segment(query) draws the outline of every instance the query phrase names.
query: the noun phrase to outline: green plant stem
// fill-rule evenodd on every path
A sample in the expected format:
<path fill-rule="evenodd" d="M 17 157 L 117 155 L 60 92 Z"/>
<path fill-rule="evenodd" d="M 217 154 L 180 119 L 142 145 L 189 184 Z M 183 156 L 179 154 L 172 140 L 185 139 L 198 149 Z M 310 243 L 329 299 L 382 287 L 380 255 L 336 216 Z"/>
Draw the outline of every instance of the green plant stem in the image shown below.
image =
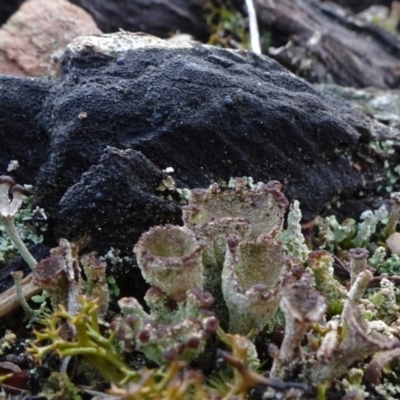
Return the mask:
<path fill-rule="evenodd" d="M 317 390 L 317 399 L 320 400 L 326 400 L 326 393 L 327 385 L 326 383 L 322 383 L 318 385 Z"/>
<path fill-rule="evenodd" d="M 162 378 L 160 382 L 156 385 L 157 391 L 160 392 L 164 389 L 173 378 L 175 375 L 181 368 L 178 363 L 179 362 L 174 362 L 169 366 L 171 367 L 167 369 L 165 374 Z"/>
<path fill-rule="evenodd" d="M 37 312 L 30 307 L 24 296 L 22 288 L 22 283 L 23 273 L 20 271 L 16 271 L 11 273 L 13 277 L 15 283 L 16 293 L 18 300 L 20 303 L 22 308 L 29 319 L 29 320 L 33 320 L 38 314 Z"/>
<path fill-rule="evenodd" d="M 125 378 L 125 372 L 131 371 L 130 370 L 129 366 L 112 354 L 102 352 L 101 349 L 94 347 L 86 347 L 84 348 L 80 347 L 59 349 L 58 352 L 61 357 L 74 356 L 83 356 L 88 360 L 90 364 L 97 368 L 105 379 L 110 382 L 119 383 Z M 76 346 L 76 343 L 72 345 Z"/>
<path fill-rule="evenodd" d="M 13 243 L 18 250 L 20 254 L 32 270 L 37 264 L 37 262 L 23 242 L 15 226 L 14 218 L 8 218 L 0 217 L 0 221 L 4 226 L 8 235 L 11 239 Z"/>

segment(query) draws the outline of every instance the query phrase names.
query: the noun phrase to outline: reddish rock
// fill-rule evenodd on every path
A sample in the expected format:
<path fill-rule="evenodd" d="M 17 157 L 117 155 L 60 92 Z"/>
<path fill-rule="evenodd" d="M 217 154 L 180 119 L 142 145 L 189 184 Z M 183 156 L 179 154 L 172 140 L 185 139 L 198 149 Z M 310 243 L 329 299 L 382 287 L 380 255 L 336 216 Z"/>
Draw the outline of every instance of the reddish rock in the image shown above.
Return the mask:
<path fill-rule="evenodd" d="M 21 76 L 58 76 L 58 66 L 56 61 L 63 52 L 67 44 L 76 37 L 83 35 L 101 33 L 94 22 L 90 15 L 80 8 L 64 0 L 30 0 L 25 2 L 0 30 L 0 73 Z"/>

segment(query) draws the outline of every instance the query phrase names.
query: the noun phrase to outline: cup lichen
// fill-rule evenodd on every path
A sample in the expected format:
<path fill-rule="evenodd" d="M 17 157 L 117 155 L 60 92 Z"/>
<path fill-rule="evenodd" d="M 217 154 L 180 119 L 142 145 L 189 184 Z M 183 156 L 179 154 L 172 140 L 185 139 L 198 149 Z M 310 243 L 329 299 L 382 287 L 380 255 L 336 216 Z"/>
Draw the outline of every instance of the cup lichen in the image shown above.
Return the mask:
<path fill-rule="evenodd" d="M 169 225 L 152 228 L 142 236 L 134 248 L 139 268 L 150 287 L 144 298 L 146 307 L 135 297 L 124 297 L 118 301 L 121 313 L 104 329 L 100 318 L 105 318 L 109 299 L 106 287 L 105 264 L 92 253 L 79 258 L 75 246 L 63 239 L 48 259 L 42 261 L 35 267 L 43 285 L 50 276 L 55 287 L 66 289 L 53 293 L 53 304 L 59 302 L 65 305 L 44 323 L 48 326 L 41 332 L 35 332 L 37 339 L 29 350 L 37 360 L 52 351 L 63 357 L 82 355 L 101 372 L 105 380 L 115 385 L 110 392 L 131 395 L 133 384 L 140 374 L 125 363 L 123 354 L 141 352 L 161 366 L 179 370 L 182 362 L 190 363 L 202 354 L 210 343 L 212 350 L 221 345 L 231 347 L 233 355 L 219 350 L 219 357 L 234 368 L 233 381 L 225 389 L 225 396 L 246 395 L 253 384 L 267 385 L 263 398 L 275 398 L 275 391 L 282 391 L 282 399 L 303 398 L 311 392 L 323 400 L 333 381 L 340 382 L 341 389 L 348 391 L 348 396 L 362 395 L 363 379 L 374 379 L 372 371 L 374 365 L 382 371 L 384 362 L 394 361 L 389 350 L 397 354 L 400 347 L 400 323 L 398 295 L 391 277 L 387 275 L 373 278 L 370 261 L 378 270 L 394 256 L 384 245 L 386 223 L 383 210 L 363 214 L 363 222 L 340 223 L 335 219 L 318 219 L 319 232 L 309 244 L 321 243 L 318 250 L 309 249 L 301 234 L 301 215 L 298 202 L 293 203 L 284 229 L 285 216 L 289 203 L 280 190 L 282 186 L 276 181 L 255 184 L 249 178 L 236 178 L 231 180 L 226 191 L 214 184 L 207 189 L 193 189 L 189 196 L 189 204 L 183 207 L 183 227 Z M 273 360 L 270 378 L 262 378 L 251 369 L 260 365 L 254 339 L 272 340 L 265 328 L 271 322 L 278 307 L 286 318 L 282 341 L 276 345 L 270 343 L 270 354 Z M 340 265 L 351 280 L 346 285 L 335 278 L 335 266 Z M 366 244 L 373 239 L 379 243 L 372 258 L 368 249 L 354 247 L 359 243 Z M 62 321 L 67 321 L 71 331 L 70 340 L 60 338 Z M 70 300 L 84 291 L 90 298 L 79 297 L 79 307 Z M 379 289 L 367 289 L 373 280 L 381 285 Z M 365 358 L 375 356 L 368 370 L 365 364 Z M 84 268 L 87 282 L 83 284 L 80 267 Z M 320 236 L 323 232 L 331 233 L 327 241 Z M 355 376 L 359 385 L 354 392 Z"/>

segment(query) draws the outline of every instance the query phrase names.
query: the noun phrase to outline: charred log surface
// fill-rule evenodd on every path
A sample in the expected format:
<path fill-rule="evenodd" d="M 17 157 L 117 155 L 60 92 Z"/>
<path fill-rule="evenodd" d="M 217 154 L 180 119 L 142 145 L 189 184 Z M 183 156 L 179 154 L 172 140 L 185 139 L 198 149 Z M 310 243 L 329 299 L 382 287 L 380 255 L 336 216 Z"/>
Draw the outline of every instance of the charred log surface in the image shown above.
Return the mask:
<path fill-rule="evenodd" d="M 106 251 L 109 243 L 122 244 L 134 243 L 143 232 L 152 226 L 170 223 L 179 225 L 181 218 L 181 209 L 177 202 L 165 200 L 156 189 L 162 180 L 167 178 L 167 174 L 161 171 L 141 153 L 130 149 L 120 150 L 108 146 L 104 151 L 98 163 L 85 172 L 79 181 L 67 190 L 60 202 L 59 214 L 60 220 L 68 222 L 57 227 L 56 234 L 79 237 L 89 233 L 92 245 Z"/>
<path fill-rule="evenodd" d="M 21 183 L 33 183 L 36 175 L 40 167 L 47 158 L 47 153 L 49 142 L 49 136 L 40 128 L 39 115 L 40 111 L 52 85 L 50 81 L 39 79 L 23 79 L 0 75 L 0 85 L 1 89 L 0 102 L 0 174 L 4 174 L 7 170 L 8 164 L 13 160 L 19 161 L 19 168 L 11 173 L 18 180 L 22 177 Z"/>
<path fill-rule="evenodd" d="M 222 182 L 236 176 L 252 176 L 256 182 L 277 179 L 284 183 L 286 195 L 291 199 L 299 199 L 305 219 L 311 219 L 333 200 L 353 195 L 358 190 L 374 194 L 378 186 L 385 183 L 385 154 L 371 151 L 370 142 L 393 138 L 394 132 L 389 128 L 378 124 L 340 98 L 319 90 L 290 73 L 272 59 L 244 51 L 225 50 L 193 43 L 173 43 L 142 34 L 119 33 L 112 35 L 81 37 L 70 45 L 62 63 L 63 76 L 60 80 L 51 82 L 35 79 L 1 78 L 2 92 L 0 99 L 0 173 L 5 174 L 10 160 L 18 160 L 21 167 L 11 173 L 17 182 L 34 184 L 35 191 L 34 203 L 45 209 L 49 216 L 48 242 L 60 237 L 75 240 L 86 234 L 92 237 L 91 247 L 103 254 L 113 247 L 129 252 L 141 233 L 153 225 L 180 221 L 180 206 L 176 192 L 160 191 L 160 183 L 167 178 L 164 168 L 173 167 L 173 177 L 180 188 L 206 187 L 213 182 Z M 399 159 L 396 152 L 389 161 L 394 164 Z"/>
<path fill-rule="evenodd" d="M 104 32 L 117 32 L 120 28 L 131 32 L 140 31 L 166 38 L 177 32 L 192 34 L 197 40 L 205 40 L 207 35 L 205 20 L 203 14 L 203 10 L 204 0 L 132 0 L 128 1 L 124 0 L 69 0 L 73 3 L 83 8 L 90 14 L 96 22 L 99 28 Z"/>
<path fill-rule="evenodd" d="M 126 156 L 122 157 L 124 167 L 114 165 L 121 158 L 116 155 L 101 158 L 108 145 L 121 150 L 131 149 L 141 152 L 145 158 L 138 165 L 152 164 L 160 170 L 170 166 L 174 168 L 174 177 L 188 187 L 205 187 L 214 181 L 226 180 L 233 176 L 251 176 L 257 181 L 279 180 L 284 183 L 286 195 L 301 200 L 305 217 L 310 219 L 338 192 L 352 193 L 361 183 L 361 176 L 344 155 L 355 153 L 376 134 L 377 127 L 366 117 L 335 97 L 317 90 L 288 72 L 271 59 L 240 51 L 230 51 L 199 45 L 174 46 L 145 35 L 118 34 L 109 37 L 111 49 L 88 43 L 69 47 L 63 62 L 64 79 L 54 85 L 43 112 L 43 123 L 52 138 L 50 155 L 36 179 L 39 187 L 38 202 L 58 218 L 57 233 L 75 237 L 85 232 L 98 237 L 97 243 L 126 248 L 137 239 L 139 231 L 154 223 L 156 219 L 170 221 L 176 217 L 175 205 L 159 204 L 157 213 L 156 203 L 148 200 L 145 196 L 157 196 L 155 174 L 150 167 L 132 167 Z M 373 186 L 380 180 L 382 161 L 365 166 L 367 171 L 378 169 L 367 183 Z M 115 171 L 114 179 L 120 189 L 114 188 L 112 179 L 94 179 L 110 170 Z M 132 50 L 115 51 L 117 43 L 125 49 L 132 39 Z M 135 181 L 134 174 L 153 177 L 142 181 Z M 128 223 L 126 218 L 135 214 L 138 209 L 137 220 Z M 122 181 L 126 183 L 125 188 L 130 195 L 124 196 Z M 143 208 L 146 203 L 151 207 L 148 212 Z M 143 189 L 135 192 L 135 186 Z"/>
<path fill-rule="evenodd" d="M 280 1 L 256 0 L 257 12 L 261 25 L 264 29 L 272 31 L 276 46 L 270 50 L 270 55 L 295 73 L 314 83 L 336 83 L 344 86 L 363 87 L 372 86 L 380 88 L 396 88 L 400 86 L 400 39 L 379 27 L 361 22 L 353 14 L 345 12 L 342 8 L 332 3 L 322 3 L 312 0 L 284 0 Z"/>

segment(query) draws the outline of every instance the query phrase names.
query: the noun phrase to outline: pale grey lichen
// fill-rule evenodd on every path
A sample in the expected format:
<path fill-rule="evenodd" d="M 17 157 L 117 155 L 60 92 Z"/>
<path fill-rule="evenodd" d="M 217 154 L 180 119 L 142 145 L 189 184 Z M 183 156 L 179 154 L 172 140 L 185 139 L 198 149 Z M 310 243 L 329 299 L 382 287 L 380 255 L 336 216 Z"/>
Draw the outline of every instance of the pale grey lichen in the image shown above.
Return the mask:
<path fill-rule="evenodd" d="M 20 166 L 18 160 L 10 160 L 10 161 L 7 167 L 7 172 L 11 172 L 18 169 Z"/>
<path fill-rule="evenodd" d="M 332 215 L 324 218 L 320 217 L 316 217 L 315 224 L 319 230 L 318 240 L 320 248 L 330 251 L 334 251 L 340 244 L 350 239 L 354 236 L 356 227 L 356 221 L 353 219 L 347 219 L 340 223 L 337 220 L 336 216 Z"/>
<path fill-rule="evenodd" d="M 316 289 L 323 293 L 327 296 L 327 301 L 328 305 L 337 300 L 344 300 L 347 296 L 347 292 L 344 286 L 335 278 L 334 273 L 333 262 L 334 260 L 332 254 L 324 250 L 317 250 L 309 253 L 309 266 L 314 275 Z"/>
<path fill-rule="evenodd" d="M 309 329 L 312 323 L 318 323 L 323 317 L 326 310 L 326 305 L 323 297 L 312 286 L 313 275 L 309 274 L 304 274 L 300 280 L 285 287 L 282 296 L 280 303 L 280 307 L 285 316 L 285 331 L 284 338 L 279 350 L 273 356 L 274 360 L 271 372 L 272 377 L 283 379 L 287 377 L 288 372 L 294 367 L 300 364 L 304 361 L 304 356 L 302 348 L 302 342 L 306 333 Z"/>
<path fill-rule="evenodd" d="M 36 285 L 46 291 L 49 295 L 54 309 L 61 305 L 72 315 L 78 314 L 81 307 L 79 300 L 80 295 L 85 294 L 88 299 L 97 299 L 98 305 L 98 313 L 101 318 L 106 314 L 109 304 L 109 293 L 106 275 L 106 263 L 98 258 L 94 252 L 87 254 L 78 259 L 79 243 L 72 243 L 65 239 L 60 239 L 58 247 L 51 249 L 50 256 L 40 261 L 34 268 L 32 272 Z M 86 276 L 86 282 L 82 276 L 82 267 Z"/>
<path fill-rule="evenodd" d="M 230 235 L 227 240 L 228 247 L 226 253 L 222 275 L 222 291 L 224 299 L 229 311 L 229 331 L 235 333 L 246 334 L 253 330 L 255 334 L 262 330 L 278 307 L 282 287 L 289 277 L 284 274 L 284 254 L 281 244 L 268 235 L 262 235 L 255 241 L 241 241 L 236 235 Z"/>
<path fill-rule="evenodd" d="M 14 217 L 14 223 L 17 231 L 22 241 L 27 245 L 37 244 L 43 242 L 43 234 L 47 228 L 47 216 L 42 208 L 37 207 L 32 208 L 31 204 L 24 204 Z M 0 266 L 1 266 L 12 260 L 18 254 L 18 250 L 8 234 L 4 225 L 0 224 Z"/>
<path fill-rule="evenodd" d="M 320 248 L 333 252 L 339 249 L 361 247 L 367 245 L 371 240 L 371 236 L 381 233 L 377 230 L 378 226 L 382 229 L 388 224 L 389 218 L 389 213 L 383 204 L 378 210 L 367 210 L 362 213 L 360 217 L 361 222 L 356 222 L 354 219 L 348 218 L 339 223 L 335 215 L 315 218 L 315 224 L 318 228 L 319 232 L 318 237 L 318 241 Z"/>
<path fill-rule="evenodd" d="M 12 242 L 32 270 L 37 263 L 36 261 L 25 245 L 15 225 L 15 218 L 23 203 L 25 197 L 24 194 L 24 188 L 20 185 L 16 185 L 13 179 L 8 176 L 0 176 L 0 223 L 4 228 Z"/>
<path fill-rule="evenodd" d="M 399 317 L 400 306 L 397 303 L 397 299 L 399 295 L 399 290 L 395 286 L 393 282 L 389 280 L 387 274 L 382 274 L 380 282 L 380 290 L 376 291 L 368 297 L 368 300 L 372 302 L 375 307 L 374 314 L 375 318 L 381 320 L 383 319 L 387 322 L 392 322 Z"/>
<path fill-rule="evenodd" d="M 287 228 L 280 234 L 279 239 L 284 243 L 284 247 L 288 254 L 295 256 L 300 262 L 304 263 L 307 259 L 308 255 L 310 251 L 306 245 L 304 237 L 301 231 L 301 227 L 300 222 L 302 218 L 299 202 L 296 199 L 291 206 L 288 214 L 287 221 Z"/>
<path fill-rule="evenodd" d="M 385 247 L 381 246 L 378 246 L 372 256 L 370 257 L 368 261 L 370 266 L 371 265 L 373 268 L 377 268 L 382 265 L 382 264 L 385 260 L 387 255 Z M 398 265 L 400 266 L 400 259 L 399 257 Z"/>
<path fill-rule="evenodd" d="M 137 257 L 138 264 L 146 281 L 151 285 L 158 288 L 168 295 L 173 297 L 177 295 L 186 293 L 191 287 L 203 288 L 203 275 L 202 252 L 204 244 L 198 241 L 194 233 L 185 227 L 168 225 L 163 227 L 160 226 L 152 228 L 147 232 L 143 234 L 134 249 Z"/>
<path fill-rule="evenodd" d="M 350 260 L 350 284 L 353 285 L 361 272 L 365 271 L 369 267 L 367 262 L 369 254 L 367 249 L 361 248 L 354 248 L 349 250 Z"/>
<path fill-rule="evenodd" d="M 86 279 L 84 287 L 86 296 L 90 299 L 97 299 L 98 309 L 98 313 L 101 318 L 104 317 L 108 309 L 110 299 L 110 295 L 106 271 L 107 263 L 98 257 L 96 252 L 91 252 L 80 257 L 79 261 L 82 266 Z"/>
<path fill-rule="evenodd" d="M 279 378 L 289 377 L 293 370 L 314 387 L 329 382 L 346 373 L 348 367 L 356 361 L 380 351 L 384 351 L 400 347 L 400 341 L 380 333 L 370 327 L 368 322 L 363 317 L 362 306 L 362 297 L 372 277 L 371 271 L 365 270 L 359 274 L 349 292 L 340 317 L 335 317 L 326 324 L 322 318 L 324 313 L 324 302 L 310 285 L 305 285 L 298 296 L 296 292 L 284 291 L 281 306 L 285 313 L 286 324 L 284 339 L 280 351 L 274 351 L 274 363 L 272 369 L 272 376 Z M 304 324 L 309 326 L 313 322 L 317 322 L 320 327 L 320 339 L 314 342 L 313 350 L 306 352 L 301 345 L 305 333 Z"/>
<path fill-rule="evenodd" d="M 377 215 L 371 210 L 366 210 L 361 214 L 360 218 L 363 222 L 358 225 L 358 229 L 356 237 L 352 240 L 351 245 L 354 247 L 361 247 L 365 245 L 369 242 L 372 235 L 376 232 L 376 228 L 378 221 Z"/>
<path fill-rule="evenodd" d="M 295 380 L 321 390 L 334 380 L 349 391 L 347 397 L 362 396 L 363 359 L 378 353 L 400 348 L 400 322 L 397 290 L 388 276 L 380 276 L 381 289 L 366 290 L 372 278 L 367 249 L 351 247 L 356 243 L 366 244 L 373 237 L 382 244 L 383 233 L 376 231 L 387 223 L 387 212 L 383 208 L 365 213 L 360 224 L 351 219 L 340 223 L 333 217 L 318 220 L 320 244 L 337 252 L 341 259 L 325 250 L 309 251 L 301 234 L 301 214 L 298 202 L 294 202 L 288 215 L 286 231 L 283 227 L 288 204 L 279 182 L 255 183 L 249 178 L 231 179 L 226 190 L 215 184 L 206 189 L 193 189 L 188 196 L 190 202 L 183 207 L 183 226 L 166 225 L 152 228 L 141 236 L 134 248 L 139 268 L 150 287 L 144 299 L 145 305 L 133 297 L 124 297 L 118 302 L 121 312 L 110 325 L 112 339 L 117 338 L 123 351 L 139 351 L 160 365 L 176 360 L 191 361 L 203 352 L 210 337 L 215 336 L 224 343 L 223 337 L 235 337 L 249 349 L 248 363 L 259 366 L 255 343 L 251 342 L 271 321 L 278 308 L 285 318 L 285 329 L 281 346 L 270 346 L 273 362 L 270 379 Z M 74 246 L 62 240 L 58 249 L 53 249 L 50 259 L 39 262 L 34 272 L 37 282 L 45 287 L 48 279 L 61 290 L 49 290 L 53 303 L 66 304 L 71 315 L 77 312 L 71 299 L 84 291 L 90 298 L 103 296 L 107 288 L 104 261 L 91 254 L 78 258 Z M 334 263 L 350 274 L 349 285 L 342 284 L 334 277 Z M 386 261 L 386 248 L 380 247 L 371 260 L 379 268 Z M 96 307 L 100 305 L 100 315 L 104 316 L 108 302 L 108 295 L 96 301 Z M 85 270 L 87 282 L 82 281 L 80 266 Z M 215 341 L 208 346 L 215 350 Z M 106 256 L 114 260 L 115 253 Z M 218 328 L 220 324 L 227 333 Z M 304 391 L 303 385 L 297 395 Z M 318 398 L 324 398 L 319 391 Z M 359 361 L 356 369 L 353 364 Z"/>
<path fill-rule="evenodd" d="M 213 307 L 216 316 L 229 332 L 237 334 L 258 333 L 265 327 L 279 305 L 285 316 L 285 337 L 282 345 L 275 355 L 273 373 L 279 378 L 287 377 L 293 366 L 301 366 L 306 372 L 309 365 L 318 365 L 308 378 L 314 384 L 326 381 L 345 372 L 350 360 L 398 345 L 380 337 L 373 324 L 368 329 L 359 307 L 374 307 L 361 298 L 371 277 L 367 267 L 368 252 L 364 249 L 351 249 L 350 271 L 352 284 L 350 293 L 333 276 L 333 255 L 323 250 L 310 252 L 301 237 L 299 204 L 295 202 L 292 207 L 287 230 L 283 230 L 284 216 L 288 203 L 280 191 L 281 185 L 275 181 L 264 184 L 249 183 L 247 178 L 237 178 L 229 182 L 230 189 L 223 190 L 215 183 L 208 189 L 192 189 L 189 204 L 183 207 L 184 227 L 165 226 L 153 228 L 142 236 L 135 248 L 139 265 L 145 278 L 152 287 L 145 299 L 151 311 L 146 314 L 135 299 L 124 299 L 125 303 L 130 305 L 130 311 L 122 304 L 124 317 L 119 324 L 121 331 L 119 337 L 131 344 L 131 348 L 140 349 L 158 362 L 169 353 L 179 354 L 186 359 L 196 356 L 205 344 L 204 325 L 201 321 L 193 325 L 188 319 L 187 307 L 191 308 L 197 322 L 202 320 L 196 307 L 188 304 L 191 289 L 203 294 L 203 290 L 210 291 L 217 301 Z M 313 323 L 318 325 L 326 332 L 320 338 L 320 345 L 316 351 L 305 356 L 301 342 Z M 365 224 L 358 228 L 363 233 L 355 237 L 362 240 L 374 232 L 381 213 L 364 215 Z M 325 295 L 331 311 L 338 302 L 340 313 L 326 324 L 324 318 L 327 308 L 324 298 L 317 290 Z M 294 263 L 304 259 L 307 254 L 311 272 L 304 274 L 295 272 Z M 196 351 L 186 351 L 184 343 L 190 335 L 197 338 Z M 137 336 L 145 329 L 145 343 Z M 342 240 L 348 237 L 349 230 L 344 230 Z M 177 331 L 184 339 L 178 341 Z M 286 247 L 278 238 L 284 238 Z M 133 322 L 127 322 L 128 315 Z"/>
<path fill-rule="evenodd" d="M 328 382 L 338 376 L 344 374 L 349 366 L 355 361 L 373 354 L 379 351 L 383 351 L 400 347 L 400 341 L 397 339 L 390 339 L 379 333 L 371 331 L 368 327 L 368 322 L 364 320 L 362 313 L 359 306 L 363 295 L 372 277 L 371 272 L 367 271 L 361 272 L 351 288 L 344 306 L 341 318 L 340 330 L 336 330 L 336 340 L 322 338 L 321 345 L 319 350 L 316 364 L 311 376 L 314 385 L 320 382 Z"/>
<path fill-rule="evenodd" d="M 390 193 L 394 190 L 393 189 L 397 187 L 400 180 L 400 165 L 395 166 L 397 167 L 392 168 L 388 160 L 384 160 L 384 168 L 386 172 L 386 179 L 385 184 L 383 187 L 381 186 L 376 189 L 379 190 L 383 189 L 387 192 Z"/>
<path fill-rule="evenodd" d="M 151 312 L 147 313 L 135 298 L 121 298 L 118 303 L 123 314 L 114 321 L 113 326 L 118 338 L 122 341 L 126 350 L 135 350 L 143 352 L 150 359 L 160 365 L 176 358 L 181 360 L 190 361 L 203 351 L 208 337 L 215 332 L 219 325 L 217 318 L 207 310 L 213 303 L 213 297 L 195 287 L 189 290 L 175 301 L 173 301 L 159 289 L 153 287 L 146 293 L 145 300 Z"/>
<path fill-rule="evenodd" d="M 352 396 L 347 396 L 347 400 L 363 400 L 369 395 L 366 389 L 365 385 L 363 385 L 364 372 L 362 369 L 352 367 L 349 371 L 346 378 L 342 379 L 342 384 L 344 388 L 345 388 L 347 392 L 352 394 Z"/>
<path fill-rule="evenodd" d="M 291 262 L 285 260 L 285 253 L 282 244 L 277 238 L 282 230 L 285 212 L 288 202 L 280 191 L 281 185 L 274 180 L 266 184 L 249 182 L 247 178 L 236 178 L 229 183 L 231 190 L 223 190 L 215 183 L 208 189 L 192 189 L 189 204 L 183 207 L 184 227 L 168 225 L 163 227 L 155 227 L 143 234 L 134 249 L 143 277 L 151 286 L 145 300 L 150 310 L 147 314 L 133 297 L 120 300 L 123 315 L 117 324 L 118 335 L 129 348 L 143 351 L 152 360 L 161 363 L 166 354 L 174 354 L 183 359 L 190 359 L 198 355 L 205 346 L 207 325 L 210 318 L 217 320 L 209 311 L 203 315 L 201 310 L 205 307 L 202 301 L 211 297 L 217 299 L 213 309 L 216 315 L 231 333 L 247 334 L 251 331 L 255 334 L 261 330 L 278 307 L 281 292 L 285 282 L 291 279 Z M 189 352 L 185 343 L 190 339 L 192 347 Z M 147 337 L 144 341 L 140 339 L 140 335 Z M 197 294 L 194 298 L 193 291 Z"/>
<path fill-rule="evenodd" d="M 230 327 L 232 333 L 246 333 L 253 329 L 260 330 L 275 310 L 279 301 L 279 289 L 281 276 L 285 271 L 284 255 L 282 243 L 277 240 L 283 228 L 284 216 L 288 201 L 280 191 L 281 183 L 272 180 L 268 184 L 251 182 L 250 188 L 248 178 L 235 178 L 228 183 L 231 190 L 222 191 L 217 184 L 211 185 L 209 189 L 193 189 L 189 205 L 183 207 L 184 226 L 193 231 L 205 244 L 202 261 L 204 266 L 205 288 L 215 296 L 216 300 L 215 310 L 223 326 Z M 254 324 L 257 313 L 258 322 Z M 245 313 L 245 309 L 254 311 Z M 228 237 L 232 238 L 228 244 Z"/>

